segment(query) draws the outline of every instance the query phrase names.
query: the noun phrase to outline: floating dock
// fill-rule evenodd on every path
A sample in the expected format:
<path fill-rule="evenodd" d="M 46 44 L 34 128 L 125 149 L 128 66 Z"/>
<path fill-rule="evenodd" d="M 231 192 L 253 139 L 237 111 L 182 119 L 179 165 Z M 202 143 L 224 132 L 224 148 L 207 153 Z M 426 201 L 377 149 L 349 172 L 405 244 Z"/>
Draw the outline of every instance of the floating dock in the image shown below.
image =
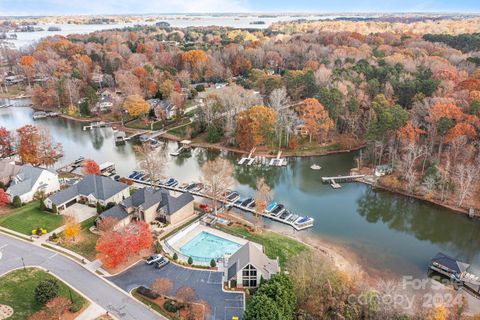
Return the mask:
<path fill-rule="evenodd" d="M 266 218 L 288 225 L 298 231 L 304 230 L 313 227 L 314 219 L 312 218 L 300 216 L 295 214 L 291 214 L 284 218 L 285 219 L 280 218 L 282 214 L 275 216 L 269 213 L 256 211 L 255 209 L 243 206 L 235 201 L 229 201 L 223 197 L 217 199 L 217 201 L 228 207 L 234 207 L 243 211 L 251 213 L 255 215 L 260 215 Z M 164 188 L 168 190 L 179 192 L 188 192 L 195 196 L 213 200 L 211 196 L 201 191 L 208 189 L 204 187 L 203 189 L 199 190 L 197 188 L 193 188 L 190 190 L 186 190 L 185 188 L 168 186 L 161 184 L 155 183 L 154 186 L 158 188 Z M 141 184 L 147 186 L 151 186 L 150 180 L 140 180 L 128 178 L 136 183 Z M 304 223 L 302 219 L 307 221 L 309 223 Z M 185 185 L 191 185 L 189 184 L 182 184 Z"/>
<path fill-rule="evenodd" d="M 190 149 L 191 141 L 189 140 L 184 140 L 180 141 L 181 146 L 175 151 L 169 154 L 172 156 L 178 156 L 182 153 L 189 150 Z"/>
<path fill-rule="evenodd" d="M 83 126 L 83 131 L 90 130 L 97 128 L 110 127 L 114 124 L 119 123 L 121 122 L 112 122 L 96 121 L 98 122 L 94 122 L 89 125 L 85 126 Z"/>

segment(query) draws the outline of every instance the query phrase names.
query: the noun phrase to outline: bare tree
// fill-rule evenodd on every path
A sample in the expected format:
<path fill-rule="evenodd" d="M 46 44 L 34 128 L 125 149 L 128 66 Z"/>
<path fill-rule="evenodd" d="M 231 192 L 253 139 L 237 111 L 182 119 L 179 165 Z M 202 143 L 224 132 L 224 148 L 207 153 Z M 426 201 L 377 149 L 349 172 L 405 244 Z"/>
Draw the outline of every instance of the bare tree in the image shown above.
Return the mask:
<path fill-rule="evenodd" d="M 283 130 L 286 126 L 287 121 L 286 112 L 285 108 L 288 108 L 289 100 L 285 87 L 281 87 L 283 88 L 276 89 L 272 91 L 269 97 L 269 104 L 272 108 L 276 110 L 277 114 L 275 126 L 275 131 L 276 131 L 279 144 L 279 150 L 282 144 Z"/>
<path fill-rule="evenodd" d="M 256 187 L 257 192 L 255 201 L 256 205 L 255 215 L 256 219 L 255 227 L 256 231 L 262 224 L 262 217 L 261 213 L 267 208 L 268 204 L 273 198 L 273 193 L 270 188 L 265 182 L 264 178 L 263 177 L 257 178 Z"/>
<path fill-rule="evenodd" d="M 472 190 L 476 182 L 479 177 L 480 171 L 478 164 L 469 164 L 459 163 L 456 167 L 456 180 L 458 195 L 457 193 L 458 202 L 458 206 L 462 206 L 465 199 L 471 196 Z"/>
<path fill-rule="evenodd" d="M 206 195 L 210 196 L 213 201 L 214 205 L 214 209 L 215 215 L 217 212 L 217 207 L 218 201 L 220 197 L 223 192 L 231 187 L 233 183 L 233 168 L 231 164 L 227 159 L 218 158 L 217 159 L 209 161 L 204 164 L 202 168 L 203 177 L 202 180 L 209 188 Z"/>
<path fill-rule="evenodd" d="M 182 286 L 176 291 L 176 295 L 175 293 L 176 298 L 180 300 L 184 303 L 191 303 L 195 301 L 197 297 L 196 294 L 195 290 L 191 287 L 187 286 Z"/>
<path fill-rule="evenodd" d="M 415 186 L 416 178 L 415 166 L 418 159 L 425 155 L 425 147 L 419 145 L 415 143 L 410 143 L 404 152 L 401 163 L 404 176 L 407 181 L 407 189 L 411 192 Z"/>
<path fill-rule="evenodd" d="M 145 143 L 140 146 L 137 146 L 134 148 L 138 156 L 138 161 L 139 167 L 143 170 L 149 175 L 150 181 L 150 185 L 153 187 L 155 183 L 162 175 L 164 168 L 166 164 L 166 160 L 165 153 L 162 148 L 157 148 L 153 149 L 148 143 Z"/>
<path fill-rule="evenodd" d="M 168 278 L 157 278 L 151 285 L 152 290 L 161 295 L 165 295 L 172 290 L 173 286 L 173 282 Z"/>

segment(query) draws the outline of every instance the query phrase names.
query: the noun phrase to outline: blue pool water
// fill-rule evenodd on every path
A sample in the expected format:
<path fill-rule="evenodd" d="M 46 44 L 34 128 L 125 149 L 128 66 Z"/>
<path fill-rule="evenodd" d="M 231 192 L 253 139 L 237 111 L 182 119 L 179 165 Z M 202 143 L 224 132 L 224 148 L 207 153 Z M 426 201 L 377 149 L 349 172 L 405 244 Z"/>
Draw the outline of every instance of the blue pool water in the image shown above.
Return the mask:
<path fill-rule="evenodd" d="M 222 258 L 225 254 L 232 254 L 238 250 L 242 246 L 237 243 L 212 234 L 204 231 L 203 231 L 196 236 L 180 248 L 180 252 L 187 256 L 191 257 L 195 260 L 202 260 L 209 261 L 212 259 Z"/>

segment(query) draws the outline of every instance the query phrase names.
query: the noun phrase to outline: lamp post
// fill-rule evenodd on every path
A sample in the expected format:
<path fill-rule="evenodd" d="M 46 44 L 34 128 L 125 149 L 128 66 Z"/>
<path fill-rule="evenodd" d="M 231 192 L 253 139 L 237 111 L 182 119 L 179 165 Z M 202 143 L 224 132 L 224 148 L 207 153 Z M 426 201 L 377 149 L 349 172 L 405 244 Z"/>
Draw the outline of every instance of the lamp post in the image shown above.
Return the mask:
<path fill-rule="evenodd" d="M 26 267 L 24 262 L 24 258 L 22 257 L 21 256 L 22 266 L 23 264 L 23 269 L 26 270 Z"/>

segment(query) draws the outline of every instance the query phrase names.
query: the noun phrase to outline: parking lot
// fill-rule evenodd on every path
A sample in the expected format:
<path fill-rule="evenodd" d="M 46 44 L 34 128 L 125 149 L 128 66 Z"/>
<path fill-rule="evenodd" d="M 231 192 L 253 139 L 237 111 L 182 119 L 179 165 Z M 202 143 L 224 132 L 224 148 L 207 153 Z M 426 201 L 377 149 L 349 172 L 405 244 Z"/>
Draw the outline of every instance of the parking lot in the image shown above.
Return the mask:
<path fill-rule="evenodd" d="M 162 268 L 157 270 L 153 265 L 148 265 L 143 262 L 141 262 L 124 272 L 108 279 L 127 292 L 142 285 L 148 287 L 158 278 L 164 277 L 170 279 L 173 283 L 173 289 L 168 294 L 173 296 L 178 288 L 182 286 L 189 286 L 193 288 L 197 294 L 197 298 L 208 301 L 211 310 L 210 319 L 221 320 L 231 320 L 234 315 L 242 319 L 244 299 L 243 293 L 234 293 L 222 291 L 222 273 L 205 270 L 195 270 L 186 268 L 170 263 Z"/>

